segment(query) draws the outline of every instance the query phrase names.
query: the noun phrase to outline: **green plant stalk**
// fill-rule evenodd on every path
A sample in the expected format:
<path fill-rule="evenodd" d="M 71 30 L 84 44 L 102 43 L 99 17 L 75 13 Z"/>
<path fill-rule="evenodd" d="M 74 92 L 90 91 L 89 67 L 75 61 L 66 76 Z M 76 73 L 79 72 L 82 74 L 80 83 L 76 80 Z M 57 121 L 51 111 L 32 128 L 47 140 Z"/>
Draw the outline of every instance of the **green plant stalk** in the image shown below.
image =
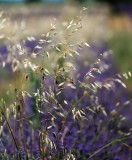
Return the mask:
<path fill-rule="evenodd" d="M 57 141 L 58 142 L 59 142 L 61 135 L 62 132 L 65 124 L 68 116 L 72 108 L 76 106 L 86 95 L 83 95 L 73 106 L 71 101 L 71 103 L 70 107 L 68 111 L 64 121 L 63 124 L 62 128 L 60 132 L 59 137 Z M 75 96 L 76 96 L 80 88 L 79 86 L 75 94 Z M 54 154 L 54 155 L 52 159 L 54 159 L 56 154 L 56 150 Z M 56 135 L 58 132 L 57 130 L 57 132 Z M 73 100 L 72 99 L 72 101 L 73 101 Z"/>
<path fill-rule="evenodd" d="M 14 126 L 14 136 L 15 138 L 15 134 L 16 124 L 16 119 L 15 117 Z M 14 146 L 14 154 L 16 154 L 15 151 L 15 143 Z"/>
<path fill-rule="evenodd" d="M 24 150 L 26 154 L 26 158 L 28 159 L 28 155 L 26 149 L 26 144 L 24 136 L 24 132 L 23 119 L 23 115 L 22 117 L 23 111 L 23 106 L 24 108 L 23 102 L 23 98 L 21 94 L 20 96 L 21 92 L 19 95 L 20 101 L 20 110 L 21 124 L 21 129 L 23 140 L 22 139 L 23 142 Z"/>
<path fill-rule="evenodd" d="M 19 151 L 18 145 L 17 145 L 15 137 L 12 131 L 12 129 L 10 125 L 4 112 L 1 107 L 0 105 L 1 113 L 1 115 L 2 113 L 4 117 L 6 122 L 7 122 L 8 127 L 12 137 L 17 150 L 19 155 L 19 159 L 21 160 L 21 155 Z"/>
<path fill-rule="evenodd" d="M 47 131 L 48 124 L 49 114 L 50 111 L 53 98 L 52 99 L 55 88 L 57 78 L 59 67 L 59 65 L 55 75 L 54 84 L 52 91 L 52 96 L 51 94 L 50 102 L 49 106 L 48 111 L 46 122 L 46 125 L 44 133 L 44 140 L 43 144 L 45 144 L 45 140 Z"/>
<path fill-rule="evenodd" d="M 122 143 L 123 145 L 132 150 L 132 147 L 129 145 L 125 143 Z"/>
<path fill-rule="evenodd" d="M 117 143 L 115 142 L 120 142 L 121 143 L 131 149 L 132 149 L 132 147 L 129 146 L 129 147 L 128 146 L 126 143 L 122 143 L 122 140 L 129 139 L 127 138 L 132 138 L 132 136 L 128 137 L 118 138 L 114 140 L 102 147 L 91 155 L 88 159 L 88 160 L 92 158 L 101 151 L 111 145 Z"/>
<path fill-rule="evenodd" d="M 68 116 L 72 108 L 76 106 L 86 95 L 83 95 L 73 106 L 71 102 L 71 104 L 66 116 L 64 122 L 60 133 L 59 138 L 59 140 L 64 127 L 64 125 L 66 122 Z"/>

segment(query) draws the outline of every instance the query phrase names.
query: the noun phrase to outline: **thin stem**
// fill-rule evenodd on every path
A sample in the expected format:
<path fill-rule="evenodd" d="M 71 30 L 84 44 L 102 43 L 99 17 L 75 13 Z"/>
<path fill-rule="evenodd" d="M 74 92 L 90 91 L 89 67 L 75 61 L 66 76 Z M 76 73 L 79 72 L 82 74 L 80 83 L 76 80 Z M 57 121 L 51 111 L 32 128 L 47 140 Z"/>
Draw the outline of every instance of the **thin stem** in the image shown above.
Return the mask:
<path fill-rule="evenodd" d="M 124 145 L 128 148 L 132 150 L 132 147 L 129 145 L 125 143 L 121 143 Z"/>
<path fill-rule="evenodd" d="M 76 106 L 86 95 L 83 95 L 74 105 L 72 104 L 73 100 L 73 98 L 71 104 L 68 111 L 64 121 L 60 132 L 59 137 L 57 140 L 57 144 L 58 143 L 61 137 L 61 133 L 63 132 L 64 125 L 65 125 L 67 118 L 72 108 Z M 75 96 L 76 96 L 80 88 L 79 86 L 75 94 Z M 54 159 L 56 154 L 56 150 L 54 154 L 54 155 L 52 159 Z M 57 130 L 57 132 L 56 135 L 58 132 Z"/>
<path fill-rule="evenodd" d="M 20 110 L 21 124 L 22 140 L 23 144 L 25 153 L 26 153 L 26 157 L 28 158 L 27 150 L 26 149 L 26 145 L 24 131 L 23 119 L 23 115 L 24 103 L 23 97 L 21 93 L 20 91 L 19 96 Z"/>
<path fill-rule="evenodd" d="M 115 142 L 120 142 L 120 144 L 122 140 L 125 140 L 132 137 L 131 135 L 130 137 L 128 137 L 118 138 L 114 140 L 102 147 L 91 155 L 88 159 L 88 160 L 92 158 L 101 151 L 111 145 L 117 143 Z M 128 148 L 132 149 L 132 147 L 129 146 L 129 148 L 127 144 L 123 143 L 123 145 L 127 146 Z"/>
<path fill-rule="evenodd" d="M 18 145 L 17 145 L 15 137 L 12 131 L 12 129 L 9 122 L 8 121 L 6 116 L 2 108 L 1 107 L 0 105 L 1 113 L 1 115 L 2 113 L 4 117 L 6 122 L 7 122 L 8 127 L 12 137 L 17 150 L 19 155 L 19 159 L 21 160 L 21 155 L 19 151 Z"/>
<path fill-rule="evenodd" d="M 60 137 L 63 130 L 65 124 L 68 116 L 72 108 L 76 106 L 86 95 L 83 95 L 73 106 L 71 102 L 71 104 L 66 116 L 64 122 L 60 133 L 58 141 L 59 139 L 60 141 Z"/>
<path fill-rule="evenodd" d="M 55 75 L 54 83 L 51 96 L 50 98 L 50 102 L 49 106 L 48 111 L 46 122 L 46 125 L 44 133 L 44 140 L 43 144 L 45 144 L 46 135 L 47 131 L 48 123 L 49 115 L 52 103 L 54 92 L 57 78 L 58 72 L 58 71 L 60 67 L 58 65 L 58 68 Z"/>

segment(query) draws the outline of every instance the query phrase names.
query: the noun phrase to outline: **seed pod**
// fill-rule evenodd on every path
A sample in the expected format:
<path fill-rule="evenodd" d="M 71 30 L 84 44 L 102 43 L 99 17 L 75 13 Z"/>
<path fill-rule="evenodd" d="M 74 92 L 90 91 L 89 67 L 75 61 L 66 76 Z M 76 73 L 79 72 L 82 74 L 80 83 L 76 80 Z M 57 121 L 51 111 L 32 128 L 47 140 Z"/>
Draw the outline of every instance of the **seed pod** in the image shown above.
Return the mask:
<path fill-rule="evenodd" d="M 0 136 L 3 131 L 3 126 L 1 126 L 0 129 Z"/>
<path fill-rule="evenodd" d="M 9 118 L 10 111 L 8 107 L 6 110 L 7 118 Z"/>
<path fill-rule="evenodd" d="M 54 131 L 53 133 L 53 137 L 56 138 L 56 135 Z"/>
<path fill-rule="evenodd" d="M 29 77 L 27 73 L 25 76 L 26 81 L 27 80 L 28 80 Z"/>

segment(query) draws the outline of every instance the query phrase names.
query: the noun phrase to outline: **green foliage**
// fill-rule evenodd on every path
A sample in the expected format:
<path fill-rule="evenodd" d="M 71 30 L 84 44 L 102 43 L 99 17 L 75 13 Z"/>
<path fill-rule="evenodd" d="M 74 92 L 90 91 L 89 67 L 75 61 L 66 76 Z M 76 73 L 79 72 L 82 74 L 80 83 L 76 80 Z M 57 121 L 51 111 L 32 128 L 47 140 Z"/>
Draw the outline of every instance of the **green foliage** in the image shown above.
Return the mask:
<path fill-rule="evenodd" d="M 95 0 L 101 2 L 105 2 L 113 5 L 117 3 L 125 3 L 132 2 L 132 0 L 124 0 L 126 1 L 122 0 Z"/>
<path fill-rule="evenodd" d="M 31 84 L 31 88 L 32 88 L 34 92 L 36 92 L 38 88 L 40 91 L 40 85 L 39 80 L 35 75 L 34 73 L 30 68 L 29 72 L 30 70 L 30 75 L 29 76 Z M 32 98 L 32 104 L 31 105 L 32 111 L 36 114 L 37 113 L 36 104 L 36 97 L 34 96 L 32 96 L 31 100 Z M 31 120 L 33 120 L 36 124 L 36 122 L 33 118 L 32 116 L 30 119 Z"/>
<path fill-rule="evenodd" d="M 118 33 L 114 33 L 114 36 L 111 37 L 108 42 L 109 43 L 109 47 L 113 50 L 115 58 L 116 64 L 120 67 L 118 67 L 120 70 L 120 72 L 123 72 L 127 70 L 132 72 L 132 65 L 131 61 L 132 57 L 132 44 L 131 46 L 132 38 L 132 33 L 128 32 L 120 32 Z M 131 78 L 129 81 L 129 78 L 127 82 L 131 89 L 132 89 L 131 84 Z"/>
<path fill-rule="evenodd" d="M 31 3 L 37 2 L 41 2 L 41 0 L 26 0 L 26 2 Z"/>
<path fill-rule="evenodd" d="M 113 13 L 120 13 L 121 11 L 120 4 L 123 4 L 132 3 L 132 0 L 94 0 L 97 1 L 100 3 L 101 2 L 108 3 L 110 6 Z"/>
<path fill-rule="evenodd" d="M 65 59 L 62 57 L 60 59 L 59 57 L 58 63 L 60 67 L 63 67 Z"/>
<path fill-rule="evenodd" d="M 88 0 L 69 0 L 70 2 L 77 3 L 83 3 L 87 1 Z"/>
<path fill-rule="evenodd" d="M 132 71 L 131 63 L 132 55 L 131 51 L 132 49 L 131 43 L 132 41 L 132 33 L 122 32 L 118 32 L 120 33 L 115 33 L 109 41 L 109 43 L 108 41 L 109 45 L 113 51 L 116 59 L 117 64 L 119 65 L 122 72 L 127 70 L 131 70 Z"/>

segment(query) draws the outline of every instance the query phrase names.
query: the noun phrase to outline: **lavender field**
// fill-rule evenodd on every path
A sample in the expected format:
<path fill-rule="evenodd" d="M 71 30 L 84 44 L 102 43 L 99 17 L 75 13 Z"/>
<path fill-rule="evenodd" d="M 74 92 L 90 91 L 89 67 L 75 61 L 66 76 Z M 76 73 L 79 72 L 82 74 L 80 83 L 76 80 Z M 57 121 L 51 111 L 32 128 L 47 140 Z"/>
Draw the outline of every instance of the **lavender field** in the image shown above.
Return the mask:
<path fill-rule="evenodd" d="M 10 4 L 0 4 L 0 160 L 132 160 L 132 108 L 131 104 L 132 94 L 132 66 L 131 62 L 132 56 L 132 50 L 131 46 L 132 38 L 132 12 L 128 5 L 120 6 L 121 13 L 113 13 L 110 7 L 106 4 L 92 3 L 80 4 L 68 3 L 60 3 Z"/>

